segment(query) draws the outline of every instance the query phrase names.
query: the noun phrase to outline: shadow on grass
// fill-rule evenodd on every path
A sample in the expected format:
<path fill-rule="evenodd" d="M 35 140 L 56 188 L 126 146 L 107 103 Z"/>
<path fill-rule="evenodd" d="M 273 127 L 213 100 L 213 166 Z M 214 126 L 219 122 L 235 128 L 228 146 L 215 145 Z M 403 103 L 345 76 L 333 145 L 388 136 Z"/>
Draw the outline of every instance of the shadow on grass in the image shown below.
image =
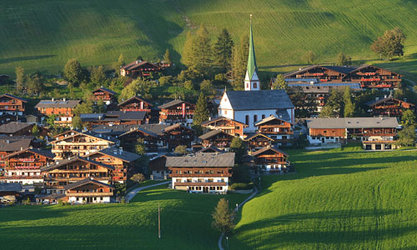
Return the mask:
<path fill-rule="evenodd" d="M 264 242 L 263 247 L 274 249 L 278 247 L 294 246 L 294 244 L 315 244 L 320 243 L 327 244 L 356 243 L 365 242 L 370 240 L 374 241 L 385 240 L 398 237 L 410 233 L 417 233 L 417 225 L 409 225 L 401 227 L 396 227 L 388 228 L 374 224 L 361 227 L 367 229 L 351 230 L 349 225 L 342 225 L 336 226 L 336 230 L 328 231 L 321 231 L 318 227 L 308 228 L 300 228 L 295 231 L 283 231 L 289 227 L 277 228 L 271 228 L 274 227 L 295 223 L 302 225 L 304 220 L 318 219 L 321 220 L 334 220 L 369 217 L 375 218 L 375 221 L 389 215 L 394 215 L 400 212 L 396 210 L 383 210 L 364 209 L 360 210 L 345 210 L 324 212 L 291 214 L 280 216 L 274 218 L 257 221 L 249 224 L 244 225 L 238 228 L 236 233 L 245 232 L 256 232 L 260 235 L 256 241 L 260 241 Z M 239 246 L 248 249 L 255 246 L 246 246 L 244 241 L 240 241 L 245 246 Z M 263 232 L 259 231 L 268 228 L 268 230 Z"/>
<path fill-rule="evenodd" d="M 26 56 L 16 57 L 6 58 L 0 59 L 0 64 L 16 62 L 31 60 L 35 60 L 49 58 L 57 56 L 55 55 L 41 55 L 37 56 Z"/>

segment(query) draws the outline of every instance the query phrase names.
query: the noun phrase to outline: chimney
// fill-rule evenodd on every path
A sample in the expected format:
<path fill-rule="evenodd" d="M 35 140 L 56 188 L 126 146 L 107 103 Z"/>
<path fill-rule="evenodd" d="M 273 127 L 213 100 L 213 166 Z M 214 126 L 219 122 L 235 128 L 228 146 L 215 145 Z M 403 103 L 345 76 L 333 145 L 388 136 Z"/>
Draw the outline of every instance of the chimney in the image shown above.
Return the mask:
<path fill-rule="evenodd" d="M 63 98 L 64 103 L 66 100 L 66 98 Z"/>
<path fill-rule="evenodd" d="M 11 142 L 8 140 L 6 140 L 6 143 L 9 144 Z"/>
<path fill-rule="evenodd" d="M 55 101 L 53 97 L 52 100 L 53 101 Z"/>
<path fill-rule="evenodd" d="M 138 60 L 136 60 L 136 64 L 139 64 L 140 61 Z"/>

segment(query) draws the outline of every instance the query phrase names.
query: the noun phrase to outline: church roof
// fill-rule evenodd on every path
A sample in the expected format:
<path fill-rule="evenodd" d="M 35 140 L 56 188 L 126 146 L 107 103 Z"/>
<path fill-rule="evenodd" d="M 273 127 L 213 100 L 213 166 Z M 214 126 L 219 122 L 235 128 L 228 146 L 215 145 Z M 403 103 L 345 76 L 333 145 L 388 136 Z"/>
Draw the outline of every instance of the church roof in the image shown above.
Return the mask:
<path fill-rule="evenodd" d="M 251 79 L 253 78 L 253 74 L 255 73 L 257 69 L 255 53 L 253 38 L 252 23 L 252 16 L 251 14 L 250 29 L 249 48 L 248 58 L 247 67 L 247 72 L 249 79 Z"/>
<path fill-rule="evenodd" d="M 226 92 L 228 98 L 232 107 L 235 111 L 242 110 L 263 110 L 278 109 L 282 109 L 295 108 L 285 90 L 260 90 L 258 91 L 230 91 Z"/>

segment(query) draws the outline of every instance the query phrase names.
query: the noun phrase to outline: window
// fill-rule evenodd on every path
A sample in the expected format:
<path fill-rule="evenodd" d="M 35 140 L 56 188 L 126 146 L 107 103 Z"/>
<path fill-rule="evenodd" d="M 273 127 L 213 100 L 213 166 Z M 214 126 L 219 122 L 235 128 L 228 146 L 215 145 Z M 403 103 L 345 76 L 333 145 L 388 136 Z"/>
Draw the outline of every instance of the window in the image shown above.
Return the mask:
<path fill-rule="evenodd" d="M 225 110 L 224 114 L 227 115 L 227 110 Z"/>
<path fill-rule="evenodd" d="M 249 115 L 246 115 L 245 118 L 245 124 L 248 125 L 249 125 Z"/>
<path fill-rule="evenodd" d="M 253 119 L 255 124 L 257 121 L 257 115 L 254 115 Z"/>
<path fill-rule="evenodd" d="M 255 81 L 253 84 L 253 88 L 256 89 L 257 87 L 257 83 Z"/>
<path fill-rule="evenodd" d="M 265 115 L 263 113 L 262 118 L 263 119 L 265 119 Z"/>
<path fill-rule="evenodd" d="M 246 86 L 247 89 L 249 89 L 249 83 L 247 83 Z"/>

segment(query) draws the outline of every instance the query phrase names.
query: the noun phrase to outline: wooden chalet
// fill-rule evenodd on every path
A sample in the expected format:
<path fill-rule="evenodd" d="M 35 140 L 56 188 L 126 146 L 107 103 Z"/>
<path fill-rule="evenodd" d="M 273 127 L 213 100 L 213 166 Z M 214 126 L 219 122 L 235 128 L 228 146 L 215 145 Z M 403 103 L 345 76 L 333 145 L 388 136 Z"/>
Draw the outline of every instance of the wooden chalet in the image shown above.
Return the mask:
<path fill-rule="evenodd" d="M 166 166 L 166 162 L 167 156 L 163 155 L 154 158 L 149 161 L 149 169 L 151 172 L 150 179 L 153 180 L 164 180 L 168 179 L 169 175 L 169 171 L 167 167 Z"/>
<path fill-rule="evenodd" d="M 403 112 L 406 110 L 410 110 L 415 111 L 415 105 L 411 103 L 391 97 L 385 97 L 387 98 L 379 99 L 379 98 L 374 101 L 368 103 L 369 108 L 371 108 L 367 111 L 369 112 L 374 116 L 380 116 L 397 117 L 401 117 Z"/>
<path fill-rule="evenodd" d="M 269 173 L 280 173 L 289 171 L 290 164 L 288 160 L 288 154 L 274 147 L 268 146 L 260 149 L 250 154 L 254 157 L 256 166 Z"/>
<path fill-rule="evenodd" d="M 270 116 L 266 118 L 265 118 L 256 124 L 258 133 L 265 135 L 274 140 L 274 144 L 281 145 L 286 145 L 291 143 L 291 139 L 293 138 L 293 134 L 292 125 L 291 123 L 283 119 L 278 118 L 274 116 Z"/>
<path fill-rule="evenodd" d="M 195 110 L 195 105 L 181 100 L 174 100 L 169 102 L 158 107 L 160 109 L 159 116 L 159 122 L 163 124 L 173 124 L 180 123 L 187 126 L 191 126 Z"/>
<path fill-rule="evenodd" d="M 285 75 L 286 81 L 290 87 L 295 86 L 302 86 L 306 84 L 328 86 L 335 86 L 346 85 L 348 83 L 353 83 L 358 84 L 361 89 L 371 89 L 375 88 L 380 89 L 393 89 L 399 87 L 401 80 L 401 75 L 397 73 L 372 65 L 363 65 L 358 67 L 346 66 L 331 66 L 313 65 Z"/>
<path fill-rule="evenodd" d="M 147 113 L 144 111 L 109 111 L 105 113 L 102 113 L 80 114 L 80 118 L 83 124 L 86 128 L 90 129 L 94 126 L 101 125 L 106 125 L 110 126 L 119 125 L 138 125 L 148 123 Z"/>
<path fill-rule="evenodd" d="M 34 125 L 33 123 L 13 122 L 8 122 L 10 123 L 0 125 L 0 135 L 13 136 L 31 136 L 32 134 L 32 129 Z"/>
<path fill-rule="evenodd" d="M 254 135 L 248 136 L 245 140 L 247 143 L 248 147 L 250 150 L 254 150 L 265 147 L 270 146 L 274 144 L 275 140 L 263 134 L 259 133 L 255 133 Z"/>
<path fill-rule="evenodd" d="M 19 116 L 12 115 L 8 113 L 3 113 L 5 114 L 0 115 L 0 125 L 3 124 L 5 124 L 11 122 L 17 122 L 21 120 Z"/>
<path fill-rule="evenodd" d="M 77 105 L 82 102 L 79 100 L 66 100 L 65 98 L 62 100 L 41 100 L 35 107 L 38 111 L 40 113 L 46 116 L 50 116 L 55 115 L 56 119 L 54 123 L 59 126 L 71 126 L 72 122 L 72 118 L 75 116 L 73 112 Z"/>
<path fill-rule="evenodd" d="M 0 137 L 0 168 L 4 168 L 6 165 L 6 156 L 13 153 L 23 150 L 32 146 L 34 146 L 34 137 L 32 136 L 15 136 L 11 137 Z"/>
<path fill-rule="evenodd" d="M 103 163 L 97 162 L 88 158 L 80 157 L 74 157 L 69 159 L 61 160 L 57 161 L 53 164 L 48 165 L 41 168 L 41 173 L 44 179 L 44 187 L 46 190 L 47 194 L 65 194 L 65 186 L 69 184 L 78 182 L 87 178 L 94 178 L 94 180 L 102 182 L 106 184 L 111 184 L 113 175 L 114 167 Z"/>
<path fill-rule="evenodd" d="M 94 134 L 83 132 L 78 132 L 73 130 L 56 136 L 54 141 L 51 142 L 52 146 L 52 152 L 56 155 L 55 159 L 63 159 L 74 156 L 84 156 L 88 154 L 96 152 L 119 144 L 118 140 L 114 139 L 109 136 L 102 136 L 99 134 Z"/>
<path fill-rule="evenodd" d="M 137 60 L 133 62 L 121 67 L 120 72 L 121 76 L 127 76 L 133 78 L 141 77 L 142 78 L 150 77 L 152 73 L 156 73 L 161 71 L 162 69 L 159 65 L 145 61 Z"/>
<path fill-rule="evenodd" d="M 23 185 L 27 185 L 42 184 L 43 180 L 40 169 L 45 166 L 54 162 L 54 155 L 50 151 L 28 148 L 5 156 L 4 159 L 6 163 L 5 166 L 5 174 L 0 180 L 10 183 L 19 183 Z"/>
<path fill-rule="evenodd" d="M 102 87 L 100 87 L 92 92 L 94 96 L 94 100 L 97 102 L 98 101 L 103 101 L 107 106 L 118 101 L 116 97 L 117 93 L 109 89 Z"/>
<path fill-rule="evenodd" d="M 357 117 L 355 118 L 319 118 L 308 120 L 307 125 L 309 132 L 307 138 L 311 144 L 343 143 L 349 140 L 357 140 L 362 141 L 364 148 L 368 150 L 387 150 L 395 148 L 395 138 L 397 135 L 397 129 L 399 126 L 397 119 L 394 117 L 375 117 L 371 118 L 367 117 Z"/>
<path fill-rule="evenodd" d="M 132 174 L 128 174 L 133 170 L 134 162 L 140 158 L 140 156 L 134 153 L 129 152 L 125 151 L 121 148 L 112 147 L 108 148 L 102 150 L 98 152 L 92 153 L 86 156 L 87 157 L 92 160 L 103 163 L 110 166 L 114 167 L 112 178 L 112 183 L 125 183 Z"/>
<path fill-rule="evenodd" d="M 96 180 L 96 179 L 90 177 L 64 186 L 65 194 L 67 201 L 72 204 L 76 204 L 99 203 L 110 203 L 112 197 L 114 193 L 114 187 L 112 186 Z"/>
<path fill-rule="evenodd" d="M 123 102 L 117 105 L 121 111 L 145 111 L 146 113 L 150 113 L 153 105 L 149 102 L 138 96 L 134 96 Z"/>
<path fill-rule="evenodd" d="M 23 115 L 25 111 L 25 106 L 27 102 L 28 101 L 24 99 L 10 94 L 2 94 L 4 95 L 0 95 L 0 116 L 7 114 L 14 116 L 23 116 Z"/>
<path fill-rule="evenodd" d="M 213 146 L 222 149 L 230 148 L 231 143 L 234 137 L 233 135 L 226 133 L 221 130 L 212 130 L 200 136 L 199 138 L 200 140 L 201 138 L 203 147 L 209 147 Z"/>
<path fill-rule="evenodd" d="M 232 119 L 224 117 L 219 117 L 212 120 L 204 122 L 200 125 L 203 127 L 212 130 L 219 130 L 223 131 L 223 132 L 233 136 L 240 136 L 238 137 L 244 138 L 244 134 L 243 129 L 249 127 L 246 124 Z"/>
<path fill-rule="evenodd" d="M 227 193 L 230 181 L 229 177 L 232 177 L 235 155 L 234 153 L 196 153 L 198 154 L 178 157 L 167 157 L 166 166 L 169 169 L 172 180 L 172 188 L 174 189 L 185 190 L 189 192 L 206 193 Z"/>

